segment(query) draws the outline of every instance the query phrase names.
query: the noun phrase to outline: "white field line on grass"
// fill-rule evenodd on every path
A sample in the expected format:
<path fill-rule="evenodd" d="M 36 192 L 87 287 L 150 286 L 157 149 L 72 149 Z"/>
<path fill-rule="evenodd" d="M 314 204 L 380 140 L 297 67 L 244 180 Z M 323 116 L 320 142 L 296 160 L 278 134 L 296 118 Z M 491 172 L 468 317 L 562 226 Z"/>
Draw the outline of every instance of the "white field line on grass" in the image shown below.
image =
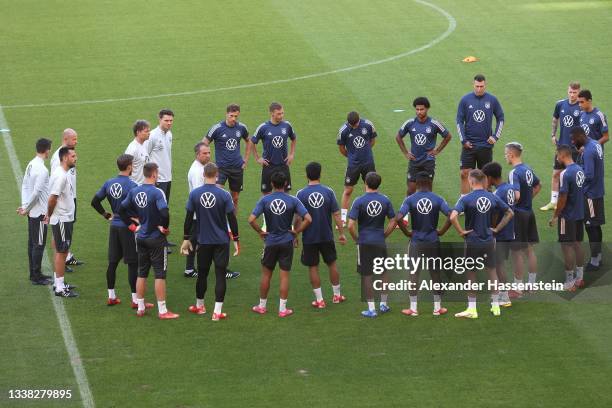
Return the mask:
<path fill-rule="evenodd" d="M 65 300 L 54 295 L 53 290 L 49 286 L 49 292 L 55 311 L 68 355 L 76 380 L 83 405 L 86 408 L 94 408 L 95 406 L 89 383 L 72 330 L 69 318 L 63 303 Z M 6 120 L 1 105 L 0 108 L 0 134 L 1 132 L 15 179 L 18 191 L 21 191 L 21 186 L 23 175 L 22 168 L 13 145 L 10 129 Z M 44 268 L 48 271 L 53 271 L 47 252 L 45 251 L 43 260 Z"/>
<path fill-rule="evenodd" d="M 347 72 L 394 61 L 426 50 L 434 46 L 445 39 L 455 30 L 457 23 L 454 17 L 445 10 L 438 6 L 423 0 L 413 0 L 417 3 L 435 10 L 447 19 L 448 25 L 446 31 L 423 46 L 392 56 L 386 58 L 365 63 L 337 69 L 295 77 L 254 83 L 215 88 L 204 89 L 172 93 L 154 95 L 104 99 L 57 102 L 4 105 L 4 109 L 13 109 L 47 107 L 111 103 L 116 102 L 135 101 L 194 95 L 252 88 L 279 84 L 316 78 L 341 73 Z"/>

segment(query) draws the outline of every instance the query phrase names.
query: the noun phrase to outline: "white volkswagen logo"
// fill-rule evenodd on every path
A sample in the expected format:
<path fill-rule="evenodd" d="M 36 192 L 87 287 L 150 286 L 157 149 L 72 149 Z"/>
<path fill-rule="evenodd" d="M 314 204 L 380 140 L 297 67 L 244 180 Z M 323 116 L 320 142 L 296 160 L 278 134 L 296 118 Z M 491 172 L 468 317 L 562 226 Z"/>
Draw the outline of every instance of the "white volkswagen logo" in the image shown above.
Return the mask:
<path fill-rule="evenodd" d="M 476 202 L 477 209 L 479 212 L 484 213 L 488 212 L 491 207 L 491 201 L 486 197 L 481 197 L 477 199 L 477 204 Z"/>
<path fill-rule="evenodd" d="M 590 132 L 590 128 L 589 128 L 588 124 L 583 124 L 581 125 L 586 135 L 588 136 Z"/>
<path fill-rule="evenodd" d="M 485 115 L 484 111 L 480 110 L 476 110 L 473 114 L 473 118 L 475 121 L 479 123 L 484 121 L 485 119 Z"/>
<path fill-rule="evenodd" d="M 599 158 L 599 159 L 603 159 L 603 152 L 602 147 L 598 142 L 596 145 L 596 151 Z"/>
<path fill-rule="evenodd" d="M 286 210 L 286 204 L 283 200 L 279 199 L 274 199 L 270 205 L 271 212 L 277 215 L 282 215 Z"/>
<path fill-rule="evenodd" d="M 137 206 L 141 208 L 145 208 L 147 205 L 147 196 L 145 192 L 138 192 L 135 198 L 135 202 Z"/>
<path fill-rule="evenodd" d="M 273 146 L 278 149 L 283 147 L 284 141 L 282 137 L 283 136 L 275 136 L 272 141 Z"/>
<path fill-rule="evenodd" d="M 416 144 L 419 145 L 423 145 L 426 143 L 427 139 L 425 135 L 420 133 L 416 135 L 414 139 Z"/>
<path fill-rule="evenodd" d="M 432 209 L 432 201 L 427 198 L 423 198 L 418 201 L 416 206 L 419 213 L 425 215 L 430 213 Z"/>
<path fill-rule="evenodd" d="M 366 209 L 369 216 L 372 217 L 378 216 L 382 211 L 382 206 L 380 202 L 375 200 L 369 202 Z"/>
<path fill-rule="evenodd" d="M 528 186 L 532 186 L 533 180 L 533 173 L 529 170 L 527 170 L 525 175 L 526 177 L 526 181 Z"/>
<path fill-rule="evenodd" d="M 569 115 L 565 115 L 563 118 L 563 125 L 566 127 L 572 127 L 574 122 L 574 121 L 573 117 Z"/>
<path fill-rule="evenodd" d="M 320 208 L 324 203 L 324 198 L 322 194 L 318 192 L 314 192 L 309 195 L 308 199 L 309 205 L 313 208 Z"/>
<path fill-rule="evenodd" d="M 583 172 L 582 171 L 578 171 L 576 174 L 576 183 L 578 187 L 582 187 L 584 183 L 585 179 L 585 176 Z"/>
<path fill-rule="evenodd" d="M 357 137 L 353 139 L 353 143 L 356 148 L 358 149 L 363 148 L 365 144 L 365 140 L 363 137 L 359 136 L 357 136 Z"/>
<path fill-rule="evenodd" d="M 233 138 L 231 138 L 227 140 L 226 145 L 227 150 L 233 151 L 234 150 L 237 148 L 237 140 Z"/>
<path fill-rule="evenodd" d="M 515 197 L 514 190 L 510 189 L 507 192 L 507 203 L 509 206 L 513 206 L 515 202 Z"/>
<path fill-rule="evenodd" d="M 118 199 L 121 198 L 122 194 L 122 188 L 121 184 L 117 183 L 115 183 L 111 185 L 109 190 L 110 194 L 114 199 Z"/>
<path fill-rule="evenodd" d="M 216 199 L 215 195 L 209 192 L 205 192 L 200 196 L 200 201 L 201 205 L 205 208 L 210 208 L 214 207 L 216 203 Z"/>

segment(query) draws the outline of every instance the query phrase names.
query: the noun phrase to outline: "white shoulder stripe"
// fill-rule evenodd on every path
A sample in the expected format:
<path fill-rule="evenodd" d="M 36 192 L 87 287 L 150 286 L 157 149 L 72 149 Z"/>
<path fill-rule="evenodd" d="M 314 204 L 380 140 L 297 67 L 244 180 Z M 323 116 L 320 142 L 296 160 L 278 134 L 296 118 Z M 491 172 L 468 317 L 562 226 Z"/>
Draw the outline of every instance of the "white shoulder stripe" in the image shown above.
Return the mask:
<path fill-rule="evenodd" d="M 254 135 L 257 135 L 262 127 L 267 124 L 266 123 L 265 121 L 264 123 L 260 124 L 256 129 Z"/>
<path fill-rule="evenodd" d="M 602 123 L 602 126 L 607 127 L 605 115 L 600 111 L 598 111 L 597 114 L 599 117 Z"/>
<path fill-rule="evenodd" d="M 407 120 L 402 124 L 401 128 L 403 128 L 414 121 L 414 118 L 411 118 Z"/>
<path fill-rule="evenodd" d="M 440 131 L 443 132 L 446 130 L 444 126 L 440 122 L 435 119 L 431 119 L 431 122 L 436 126 L 437 126 Z"/>
<path fill-rule="evenodd" d="M 213 133 L 220 127 L 220 125 L 219 123 L 210 128 L 209 132 L 207 133 L 207 137 L 210 138 L 212 138 Z"/>

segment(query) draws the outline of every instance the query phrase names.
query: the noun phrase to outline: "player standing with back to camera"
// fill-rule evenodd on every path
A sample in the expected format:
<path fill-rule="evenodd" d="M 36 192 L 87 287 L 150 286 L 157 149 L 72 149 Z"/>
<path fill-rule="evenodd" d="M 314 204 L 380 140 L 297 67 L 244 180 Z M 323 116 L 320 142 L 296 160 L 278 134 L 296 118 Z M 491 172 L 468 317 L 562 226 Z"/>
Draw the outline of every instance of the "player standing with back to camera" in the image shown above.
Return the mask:
<path fill-rule="evenodd" d="M 376 171 L 372 149 L 376 142 L 377 133 L 375 127 L 369 120 L 360 118 L 359 113 L 352 111 L 347 114 L 347 121 L 339 130 L 337 141 L 340 153 L 348 159 L 347 169 L 345 174 L 344 187 L 341 204 L 341 217 L 344 224 L 346 224 L 350 197 L 353 191 L 354 186 L 358 181 L 360 177 L 364 180 L 367 173 Z"/>
<path fill-rule="evenodd" d="M 557 101 L 553 112 L 551 140 L 555 150 L 555 156 L 551 184 L 551 198 L 549 203 L 539 209 L 543 211 L 554 210 L 558 199 L 559 183 L 559 176 L 563 167 L 556 159 L 556 147 L 563 145 L 571 145 L 570 136 L 570 131 L 574 126 L 579 126 L 580 112 L 580 108 L 578 100 L 578 95 L 580 91 L 580 84 L 577 82 L 571 82 L 567 89 L 568 98 Z M 574 148 L 574 161 L 577 156 L 577 152 Z M 559 129 L 559 136 L 557 139 L 557 129 Z"/>
<path fill-rule="evenodd" d="M 138 306 L 137 317 L 145 316 L 146 306 L 144 297 L 146 290 L 146 282 L 151 266 L 154 270 L 155 276 L 155 290 L 158 306 L 158 318 L 163 319 L 174 319 L 180 316 L 167 310 L 166 301 L 167 247 L 166 242 L 166 235 L 168 235 L 169 211 L 163 191 L 155 186 L 158 175 L 158 167 L 156 163 L 146 163 L 143 169 L 144 183 L 130 191 L 122 203 L 120 209 L 121 218 L 131 231 L 136 233 L 136 244 L 138 256 L 137 301 Z M 132 219 L 136 214 L 138 224 Z"/>
<path fill-rule="evenodd" d="M 500 103 L 495 96 L 486 92 L 487 83 L 484 75 L 479 74 L 474 77 L 473 85 L 474 91 L 462 97 L 459 103 L 456 120 L 459 137 L 462 144 L 462 150 L 460 162 L 461 174 L 461 194 L 465 196 L 470 190 L 468 176 L 471 170 L 477 168 L 481 169 L 486 164 L 492 161 L 494 145 L 501 136 L 504 123 L 504 113 Z M 495 132 L 492 131 L 493 116 L 496 120 Z"/>
<path fill-rule="evenodd" d="M 535 215 L 533 211 L 533 198 L 541 191 L 541 184 L 533 170 L 522 161 L 523 146 L 517 142 L 512 142 L 505 145 L 504 153 L 507 163 L 513 166 L 508 176 L 509 183 L 515 192 L 514 219 L 515 241 L 512 248 L 514 271 L 514 283 L 523 283 L 525 257 L 527 258 L 528 270 L 528 283 L 535 284 L 537 276 L 537 259 L 534 249 L 535 244 L 539 243 L 539 237 Z M 510 297 L 522 297 L 521 291 L 510 291 Z"/>
<path fill-rule="evenodd" d="M 583 128 L 577 127 L 571 130 L 571 137 L 572 141 L 582 152 L 579 157 L 584 173 L 584 183 L 582 187 L 582 191 L 584 195 L 584 225 L 588 235 L 591 255 L 590 261 L 586 267 L 587 272 L 598 270 L 602 263 L 602 242 L 603 238 L 602 225 L 605 224 L 605 217 L 604 196 L 605 192 L 604 185 L 605 176 L 604 167 L 604 151 L 602 146 L 596 141 L 586 136 Z M 583 284 L 582 279 L 576 283 L 578 287 L 582 287 Z"/>
<path fill-rule="evenodd" d="M 401 126 L 396 137 L 396 141 L 405 157 L 408 159 L 409 163 L 407 175 L 407 197 L 416 191 L 416 178 L 418 174 L 427 174 L 433 182 L 435 171 L 436 157 L 448 144 L 452 137 L 449 131 L 437 120 L 428 116 L 428 111 L 430 107 L 430 101 L 425 97 L 418 97 L 413 102 L 416 114 L 414 118 L 408 120 Z M 406 135 L 409 135 L 411 144 L 410 151 L 408 151 L 403 140 Z M 442 142 L 436 147 L 437 136 L 439 133 L 443 138 Z"/>

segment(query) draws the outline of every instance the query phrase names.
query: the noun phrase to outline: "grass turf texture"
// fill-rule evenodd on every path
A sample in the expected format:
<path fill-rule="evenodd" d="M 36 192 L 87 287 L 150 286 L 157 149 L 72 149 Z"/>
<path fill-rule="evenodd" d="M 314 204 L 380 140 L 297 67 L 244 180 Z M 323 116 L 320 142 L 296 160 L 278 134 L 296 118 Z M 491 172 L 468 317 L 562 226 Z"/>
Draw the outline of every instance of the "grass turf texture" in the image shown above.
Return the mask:
<path fill-rule="evenodd" d="M 192 147 L 212 124 L 222 119 L 226 103 L 239 102 L 242 107 L 241 119 L 252 131 L 267 118 L 267 106 L 271 100 L 281 101 L 298 134 L 298 149 L 292 172 L 295 187 L 303 183 L 302 167 L 313 158 L 324 163 L 323 181 L 341 194 L 345 161 L 337 152 L 335 136 L 347 112 L 354 109 L 377 125 L 379 136 L 374 155 L 383 178 L 382 189 L 398 208 L 404 196 L 406 164 L 393 139 L 400 125 L 412 115 L 411 100 L 426 94 L 433 104 L 430 114 L 445 123 L 456 137 L 438 159 L 435 190 L 453 204 L 458 196 L 460 147 L 453 127 L 457 101 L 471 89 L 470 79 L 478 71 L 488 75 L 490 91 L 500 99 L 507 118 L 502 141 L 517 140 L 525 145 L 524 160 L 533 167 L 545 186 L 534 206 L 547 203 L 553 152 L 548 135 L 554 102 L 564 96 L 568 81 L 577 79 L 594 92 L 595 105 L 611 113 L 609 71 L 611 2 L 535 2 L 435 1 L 457 19 L 457 30 L 444 41 L 423 52 L 388 63 L 330 76 L 248 89 L 114 103 L 4 110 L 22 167 L 31 159 L 36 138 L 51 135 L 56 149 L 62 129 L 69 126 L 79 131 L 78 193 L 79 211 L 73 250 L 88 263 L 67 278 L 83 296 L 65 303 L 97 406 L 392 406 L 506 406 L 512 404 L 534 406 L 612 405 L 607 379 L 612 374 L 610 309 L 607 304 L 519 303 L 496 320 L 487 316 L 485 304 L 480 303 L 481 319 L 472 322 L 430 317 L 430 299 L 421 298 L 419 319 L 404 318 L 397 303 L 392 313 L 374 321 L 361 318 L 354 244 L 339 248 L 339 266 L 348 303 L 311 311 L 312 291 L 296 251 L 289 302 L 297 314 L 286 320 L 277 319 L 277 280 L 270 291 L 268 316 L 254 315 L 249 309 L 258 299 L 260 241 L 245 222 L 259 195 L 259 167 L 252 161 L 246 173 L 239 215 L 243 252 L 230 266 L 243 273 L 239 280 L 229 282 L 225 308 L 230 320 L 216 324 L 185 312 L 194 297 L 194 281 L 182 278 L 184 259 L 173 253 L 169 258 L 168 308 L 183 315 L 175 322 L 161 322 L 151 317 L 136 320 L 130 307 L 125 266 L 119 266 L 117 290 L 124 303 L 111 309 L 104 305 L 107 225 L 88 205 L 93 194 L 106 179 L 117 173 L 114 161 L 132 139 L 130 126 L 137 117 L 155 121 L 155 113 L 164 106 L 175 110 L 171 240 L 180 242 L 183 207 L 187 192 L 186 173 L 192 161 Z M 231 5 L 215 2 L 69 2 L 1 1 L 0 105 L 12 105 L 153 95 L 290 78 L 378 60 L 422 46 L 445 31 L 449 22 L 433 9 L 412 1 L 238 2 Z M 4 347 L 0 368 L 0 403 L 16 404 L 6 398 L 9 388 L 72 388 L 74 406 L 80 398 L 47 291 L 27 284 L 26 223 L 13 214 L 20 201 L 4 147 L 0 151 L 1 210 L 4 239 L 0 304 L 4 314 L 0 339 Z M 552 242 L 556 232 L 545 224 L 551 213 L 537 212 L 541 241 Z M 459 63 L 467 54 L 481 58 L 477 64 Z M 17 406 L 52 406 L 52 402 L 27 402 Z M 323 270 L 324 294 L 329 300 L 332 295 Z M 451 313 L 464 309 L 464 302 L 448 305 Z M 496 147 L 494 159 L 503 162 L 503 148 Z M 212 294 L 210 288 L 205 301 L 212 312 Z M 399 231 L 389 241 L 402 242 Z M 609 228 L 604 228 L 604 241 L 610 238 Z M 152 279 L 147 298 L 153 300 Z"/>

